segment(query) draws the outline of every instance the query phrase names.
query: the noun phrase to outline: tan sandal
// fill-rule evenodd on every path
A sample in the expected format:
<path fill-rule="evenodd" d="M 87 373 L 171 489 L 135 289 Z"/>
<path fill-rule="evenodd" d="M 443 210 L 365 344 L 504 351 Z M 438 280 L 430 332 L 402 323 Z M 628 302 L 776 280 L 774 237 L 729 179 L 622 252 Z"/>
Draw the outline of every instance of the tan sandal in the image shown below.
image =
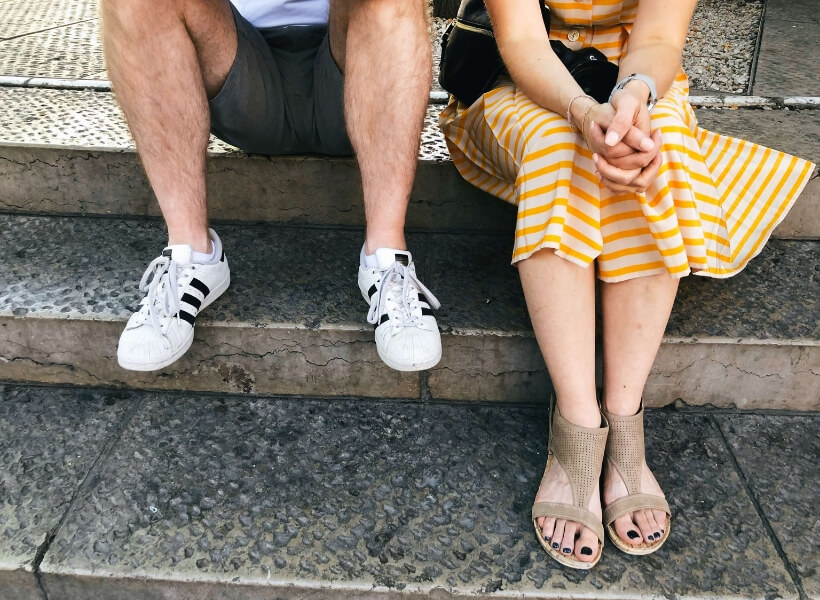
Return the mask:
<path fill-rule="evenodd" d="M 654 495 L 641 493 L 641 477 L 645 454 L 644 449 L 643 405 L 635 416 L 625 416 L 612 415 L 603 411 L 610 424 L 610 431 L 606 446 L 605 458 L 611 462 L 622 478 L 627 489 L 627 495 L 604 508 L 603 517 L 610 540 L 622 551 L 631 555 L 646 555 L 656 551 L 667 541 L 671 528 L 671 512 L 665 498 Z M 614 521 L 621 516 L 642 509 L 663 510 L 667 514 L 664 530 L 660 539 L 651 543 L 645 542 L 637 546 L 630 545 L 621 539 L 614 527 Z"/>
<path fill-rule="evenodd" d="M 532 518 L 539 543 L 552 558 L 563 565 L 583 570 L 590 569 L 600 560 L 604 542 L 604 529 L 601 520 L 587 508 L 591 496 L 599 482 L 608 431 L 608 427 L 587 428 L 574 425 L 561 416 L 556 405 L 551 408 L 551 419 L 547 463 L 542 482 L 556 460 L 566 473 L 572 488 L 574 505 L 546 502 L 534 503 L 532 510 Z M 536 520 L 541 517 L 548 517 L 573 521 L 582 524 L 594 532 L 599 541 L 597 553 L 592 561 L 586 563 L 552 548 L 544 539 Z"/>

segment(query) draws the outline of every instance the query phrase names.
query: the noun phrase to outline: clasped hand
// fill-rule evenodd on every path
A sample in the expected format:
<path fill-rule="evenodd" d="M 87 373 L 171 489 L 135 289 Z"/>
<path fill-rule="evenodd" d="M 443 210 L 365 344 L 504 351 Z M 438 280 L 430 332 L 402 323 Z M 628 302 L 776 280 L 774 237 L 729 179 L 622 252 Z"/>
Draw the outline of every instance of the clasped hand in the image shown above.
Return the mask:
<path fill-rule="evenodd" d="M 626 90 L 622 90 L 613 97 L 612 102 L 593 107 L 582 126 L 585 139 L 593 155 L 599 179 L 604 186 L 616 193 L 643 193 L 656 177 L 662 161 L 661 150 L 661 136 L 659 131 L 650 132 L 650 116 L 646 103 Z"/>

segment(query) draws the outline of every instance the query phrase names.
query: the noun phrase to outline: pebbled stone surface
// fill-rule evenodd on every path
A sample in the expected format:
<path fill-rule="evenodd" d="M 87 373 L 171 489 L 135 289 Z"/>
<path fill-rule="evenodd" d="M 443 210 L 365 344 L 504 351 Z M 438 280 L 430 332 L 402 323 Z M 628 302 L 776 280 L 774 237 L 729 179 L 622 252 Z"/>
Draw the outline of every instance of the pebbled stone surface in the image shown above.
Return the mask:
<path fill-rule="evenodd" d="M 159 253 L 165 242 L 164 230 L 158 222 L 111 219 L 81 219 L 0 215 L 0 234 L 6 243 L 0 263 L 0 316 L 125 320 L 142 296 L 138 289 L 139 278 L 149 261 Z M 355 283 L 362 232 L 289 227 L 225 225 L 218 227 L 232 270 L 232 287 L 202 316 L 201 323 L 261 327 L 284 323 L 312 329 L 328 326 L 367 330 L 364 315 L 366 308 Z M 817 300 L 820 295 L 820 246 L 817 242 L 770 240 L 768 248 L 737 276 L 723 281 L 697 277 L 685 278 L 666 334 L 670 337 L 715 337 L 777 339 L 816 339 L 820 334 Z M 413 233 L 407 239 L 422 280 L 439 298 L 443 305 L 437 316 L 443 333 L 496 332 L 510 334 L 531 331 L 516 270 L 508 264 L 512 241 L 501 235 Z"/>
<path fill-rule="evenodd" d="M 366 596 L 366 592 L 401 591 L 403 597 L 445 597 L 448 592 L 482 597 L 641 598 L 681 597 L 796 598 L 797 594 L 742 487 L 731 460 L 709 417 L 664 410 L 647 413 L 648 458 L 669 498 L 674 514 L 671 538 L 658 554 L 643 558 L 626 557 L 608 543 L 602 562 L 588 574 L 565 569 L 548 560 L 534 539 L 528 513 L 545 461 L 546 409 L 352 401 L 283 400 L 149 395 L 100 470 L 95 486 L 86 490 L 54 541 L 41 567 L 48 596 L 75 599 L 91 589 L 99 600 L 151 597 L 162 598 L 196 597 L 185 593 L 190 581 L 207 598 L 315 597 Z"/>
<path fill-rule="evenodd" d="M 755 95 L 778 95 L 780 91 L 787 90 L 788 95 L 799 96 L 820 96 L 820 85 L 816 78 L 817 67 L 812 58 L 820 48 L 820 20 L 817 13 L 817 4 L 809 0 L 768 0 L 759 53 L 754 89 Z"/>
<path fill-rule="evenodd" d="M 739 462 L 741 469 L 789 560 L 795 567 L 805 592 L 810 599 L 820 598 L 820 512 L 817 500 L 817 491 L 820 487 L 820 472 L 817 465 L 820 460 L 820 420 L 815 416 L 795 416 L 717 415 L 717 420 Z"/>
<path fill-rule="evenodd" d="M 2 600 L 19 600 L 41 596 L 32 571 L 36 555 L 48 536 L 53 533 L 68 508 L 69 503 L 107 442 L 115 433 L 128 407 L 125 392 L 107 393 L 90 390 L 77 391 L 52 388 L 27 388 L 0 384 L 0 591 Z"/>

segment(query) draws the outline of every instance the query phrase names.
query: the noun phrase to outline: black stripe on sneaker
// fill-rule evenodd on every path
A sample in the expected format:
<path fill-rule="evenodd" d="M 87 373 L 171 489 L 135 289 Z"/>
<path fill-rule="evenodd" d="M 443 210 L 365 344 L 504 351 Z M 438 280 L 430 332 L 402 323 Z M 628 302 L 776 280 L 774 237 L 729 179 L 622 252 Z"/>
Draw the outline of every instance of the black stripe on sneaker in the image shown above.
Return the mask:
<path fill-rule="evenodd" d="M 211 291 L 206 284 L 195 278 L 193 278 L 189 284 L 203 294 L 203 297 L 207 297 Z"/>
<path fill-rule="evenodd" d="M 382 315 L 379 321 L 378 325 L 380 325 L 386 322 L 390 319 L 389 315 L 386 313 Z"/>
<path fill-rule="evenodd" d="M 428 304 L 429 306 L 429 301 L 423 293 L 418 293 L 418 298 L 419 302 L 423 302 Z"/>
<path fill-rule="evenodd" d="M 187 303 L 197 309 L 199 309 L 201 305 L 201 300 L 192 295 L 186 293 L 181 297 L 181 302 Z"/>
<path fill-rule="evenodd" d="M 371 286 L 368 291 L 368 296 L 372 299 L 373 296 L 378 290 L 375 284 Z"/>
<path fill-rule="evenodd" d="M 426 315 L 432 316 L 434 313 L 432 309 L 424 307 L 422 307 L 422 311 L 421 311 L 423 316 L 428 316 Z"/>
<path fill-rule="evenodd" d="M 224 262 L 225 260 L 225 254 L 223 250 L 221 254 L 220 262 Z"/>
<path fill-rule="evenodd" d="M 187 322 L 192 326 L 196 325 L 195 324 L 196 317 L 185 311 L 180 310 L 178 314 L 180 319 L 181 319 Z"/>

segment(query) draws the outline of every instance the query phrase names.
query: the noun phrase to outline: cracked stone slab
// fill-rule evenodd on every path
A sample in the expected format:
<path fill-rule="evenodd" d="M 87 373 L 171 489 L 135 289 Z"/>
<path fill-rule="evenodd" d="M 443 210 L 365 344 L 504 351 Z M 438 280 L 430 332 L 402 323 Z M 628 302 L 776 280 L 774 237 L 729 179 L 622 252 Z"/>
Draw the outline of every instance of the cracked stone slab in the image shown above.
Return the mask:
<path fill-rule="evenodd" d="M 806 595 L 813 600 L 820 598 L 820 513 L 817 501 L 817 491 L 820 487 L 820 473 L 817 466 L 820 458 L 820 422 L 815 416 L 788 416 L 718 415 L 717 419 L 747 480 L 787 557 L 796 570 Z"/>
<path fill-rule="evenodd" d="M 361 300 L 354 278 L 362 236 L 360 231 L 258 225 L 218 226 L 232 270 L 232 288 L 199 318 L 195 343 L 184 359 L 161 373 L 131 373 L 117 367 L 115 353 L 120 330 L 141 297 L 137 284 L 145 267 L 165 243 L 164 231 L 157 221 L 10 216 L 0 216 L 0 233 L 7 244 L 0 265 L 0 378 L 134 387 L 271 394 L 350 395 L 413 398 L 429 394 L 438 399 L 538 402 L 550 394 L 545 368 L 534 341 L 516 270 L 508 264 L 512 241 L 501 235 L 414 233 L 407 237 L 421 277 L 444 304 L 437 317 L 443 336 L 444 360 L 428 374 L 398 373 L 381 364 L 374 349 L 372 328 L 365 323 L 366 304 Z M 750 407 L 771 406 L 817 409 L 813 394 L 818 378 L 818 280 L 814 265 L 820 263 L 820 243 L 772 240 L 767 250 L 734 279 L 685 278 L 647 392 L 648 404 L 665 404 L 682 397 L 686 402 Z M 300 250 L 300 263 L 292 259 L 295 248 Z"/>
<path fill-rule="evenodd" d="M 0 41 L 18 37 L 35 35 L 46 30 L 65 27 L 81 22 L 85 22 L 97 19 L 97 9 L 96 2 L 92 0 L 1 0 L 0 5 L 0 21 L 3 25 L 0 35 Z M 20 57 L 11 57 L 6 49 L 7 45 L 0 43 L 0 74 L 18 74 L 13 67 L 27 67 L 33 57 L 29 56 L 19 63 Z M 65 61 L 67 57 L 58 52 L 69 45 L 69 38 L 62 37 L 59 44 L 43 46 L 41 37 L 40 54 L 50 55 L 51 62 Z M 86 37 L 97 36 L 95 30 L 84 33 Z"/>
<path fill-rule="evenodd" d="M 76 79 L 89 79 L 96 73 L 105 69 L 101 40 L 98 34 L 97 18 L 55 28 L 44 28 L 40 31 L 6 40 L 0 40 L 0 74 L 13 76 Z M 4 4 L 9 0 L 4 0 L 0 5 Z M 51 2 L 57 5 L 61 2 Z"/>
<path fill-rule="evenodd" d="M 138 159 L 128 130 L 111 94 L 85 91 L 0 88 L 0 210 L 7 212 L 159 216 L 158 207 Z M 212 137 L 208 167 L 209 206 L 211 217 L 218 220 L 272 221 L 299 224 L 357 226 L 364 225 L 360 176 L 354 159 L 307 156 L 266 157 L 246 155 Z M 480 191 L 463 181 L 452 165 L 436 120 L 440 107 L 429 106 L 422 135 L 417 176 L 407 220 L 408 227 L 441 230 L 513 231 L 515 208 Z M 699 109 L 697 115 L 706 128 L 748 139 L 820 162 L 820 111 L 713 110 Z M 775 233 L 776 238 L 820 238 L 820 178 L 815 177 Z"/>
<path fill-rule="evenodd" d="M 657 554 L 642 558 L 627 557 L 608 543 L 601 563 L 587 574 L 564 568 L 549 560 L 534 538 L 528 512 L 545 462 L 546 409 L 542 408 L 487 407 L 414 403 L 376 403 L 357 400 L 281 400 L 149 394 L 101 468 L 94 486 L 86 489 L 56 537 L 41 567 L 48 596 L 73 599 L 200 598 L 443 598 L 453 594 L 492 598 L 528 597 L 629 599 L 674 597 L 797 598 L 797 594 L 734 469 L 734 464 L 709 416 L 650 410 L 647 416 L 648 456 L 674 512 L 671 538 Z"/>
<path fill-rule="evenodd" d="M 43 597 L 33 573 L 35 559 L 48 536 L 52 534 L 65 513 L 70 502 L 108 440 L 115 432 L 127 408 L 127 394 L 85 390 L 77 391 L 60 389 L 0 385 L 0 587 L 2 600 L 28 600 Z"/>
<path fill-rule="evenodd" d="M 789 0 L 768 0 L 755 78 L 754 91 L 755 95 L 776 95 L 783 90 L 788 90 L 788 96 L 820 96 L 820 83 L 817 76 L 817 65 L 814 59 L 820 49 L 820 20 L 818 16 L 816 3 L 804 0 L 796 2 Z"/>

